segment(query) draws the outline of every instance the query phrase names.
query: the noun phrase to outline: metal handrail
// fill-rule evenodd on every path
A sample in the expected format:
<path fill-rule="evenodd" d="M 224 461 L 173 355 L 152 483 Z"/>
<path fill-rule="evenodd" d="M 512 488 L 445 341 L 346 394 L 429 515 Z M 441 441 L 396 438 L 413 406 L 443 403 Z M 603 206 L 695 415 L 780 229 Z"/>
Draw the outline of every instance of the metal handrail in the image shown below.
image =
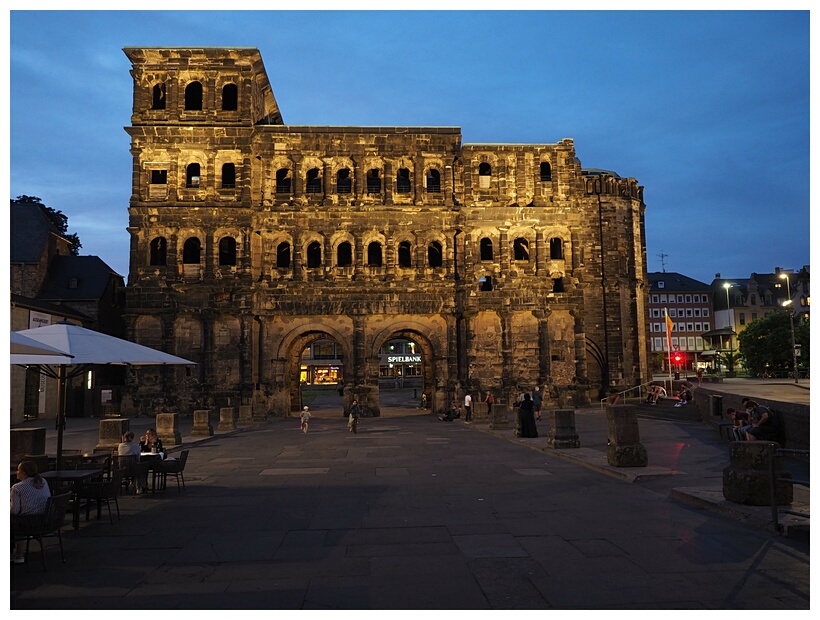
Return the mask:
<path fill-rule="evenodd" d="M 775 464 L 775 456 L 781 456 L 789 454 L 809 456 L 809 450 L 788 449 L 775 447 L 779 445 L 773 442 L 768 444 L 769 462 L 770 500 L 771 505 L 772 521 L 775 531 L 780 532 L 781 528 L 778 518 L 779 514 L 786 514 L 810 519 L 810 514 L 796 511 L 788 510 L 779 511 L 776 500 L 776 486 L 778 482 L 801 486 L 810 487 L 809 480 L 797 480 L 790 478 L 780 478 L 776 477 Z"/>
<path fill-rule="evenodd" d="M 653 383 L 657 382 L 653 380 L 616 393 L 615 396 L 621 397 L 626 401 L 628 397 L 625 395 L 635 390 L 638 390 L 638 394 L 635 398 L 640 401 L 642 397 L 642 390 L 647 386 Z M 611 396 L 601 399 L 601 409 L 603 409 L 605 402 L 610 400 Z M 669 394 L 671 390 L 667 390 L 667 397 Z"/>

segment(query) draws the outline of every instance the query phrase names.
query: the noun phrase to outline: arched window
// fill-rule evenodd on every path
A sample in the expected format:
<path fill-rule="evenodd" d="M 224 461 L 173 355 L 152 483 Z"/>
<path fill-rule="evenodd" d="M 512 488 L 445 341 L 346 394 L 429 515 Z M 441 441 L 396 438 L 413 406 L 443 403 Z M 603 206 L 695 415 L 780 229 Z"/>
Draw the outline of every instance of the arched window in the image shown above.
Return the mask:
<path fill-rule="evenodd" d="M 409 241 L 403 241 L 399 244 L 398 253 L 398 265 L 403 268 L 410 268 L 412 265 L 412 256 L 411 245 Z"/>
<path fill-rule="evenodd" d="M 154 85 L 152 89 L 152 105 L 151 109 L 156 110 L 164 110 L 166 107 L 166 88 L 164 83 Z"/>
<path fill-rule="evenodd" d="M 442 245 L 436 241 L 432 241 L 428 246 L 428 266 L 431 268 L 440 268 L 443 264 L 443 258 Z"/>
<path fill-rule="evenodd" d="M 563 260 L 564 256 L 563 247 L 563 239 L 556 237 L 550 239 L 550 260 Z"/>
<path fill-rule="evenodd" d="M 381 194 L 381 180 L 379 175 L 380 171 L 377 169 L 372 169 L 367 172 L 366 178 L 367 192 L 369 194 Z"/>
<path fill-rule="evenodd" d="M 307 173 L 307 181 L 306 192 L 310 194 L 322 193 L 322 177 L 320 176 L 320 172 L 318 168 L 312 168 Z"/>
<path fill-rule="evenodd" d="M 439 170 L 431 169 L 428 174 L 426 179 L 427 185 L 427 191 L 431 193 L 441 193 L 441 188 L 440 175 Z"/>
<path fill-rule="evenodd" d="M 337 173 L 337 194 L 347 194 L 351 193 L 352 185 L 352 180 L 350 174 L 350 170 L 347 168 L 342 168 Z"/>
<path fill-rule="evenodd" d="M 236 84 L 230 83 L 223 86 L 222 93 L 222 111 L 233 111 L 237 110 L 238 104 L 238 90 Z"/>
<path fill-rule="evenodd" d="M 186 240 L 183 247 L 183 264 L 199 264 L 200 262 L 201 246 L 200 241 L 197 237 L 193 237 Z"/>
<path fill-rule="evenodd" d="M 196 163 L 192 163 L 187 166 L 186 171 L 186 188 L 196 188 L 200 187 L 200 164 Z"/>
<path fill-rule="evenodd" d="M 490 188 L 490 184 L 492 169 L 489 163 L 484 162 L 479 165 L 479 187 L 482 189 L 486 189 Z"/>
<path fill-rule="evenodd" d="M 286 242 L 281 242 L 277 247 L 276 264 L 277 268 L 284 269 L 290 269 L 291 251 L 290 244 Z"/>
<path fill-rule="evenodd" d="M 480 240 L 480 258 L 482 261 L 486 260 L 493 261 L 493 244 L 491 239 L 485 237 Z"/>
<path fill-rule="evenodd" d="M 540 178 L 541 182 L 547 182 L 551 181 L 551 167 L 549 162 L 541 162 L 540 167 Z"/>
<path fill-rule="evenodd" d="M 186 86 L 184 100 L 185 110 L 202 110 L 203 90 L 201 83 L 196 81 L 190 83 Z"/>
<path fill-rule="evenodd" d="M 276 173 L 276 194 L 291 194 L 291 183 L 290 170 L 286 168 L 279 168 Z"/>
<path fill-rule="evenodd" d="M 150 242 L 150 265 L 155 266 L 162 266 L 166 265 L 167 257 L 167 240 L 163 237 L 157 237 Z"/>
<path fill-rule="evenodd" d="M 380 243 L 376 242 L 371 242 L 368 246 L 368 260 L 367 264 L 370 266 L 381 267 L 382 265 L 382 248 Z"/>
<path fill-rule="evenodd" d="M 344 267 L 352 265 L 352 247 L 350 243 L 345 241 L 339 244 L 337 248 L 337 266 Z"/>
<path fill-rule="evenodd" d="M 516 238 L 514 241 L 513 251 L 514 249 L 514 260 L 519 261 L 529 261 L 529 254 L 528 241 L 524 238 Z"/>
<path fill-rule="evenodd" d="M 409 193 L 411 190 L 411 185 L 410 181 L 409 170 L 405 168 L 400 168 L 397 173 L 396 182 L 396 187 L 397 193 Z"/>
<path fill-rule="evenodd" d="M 225 163 L 222 167 L 222 183 L 221 185 L 223 189 L 228 189 L 235 188 L 236 184 L 236 177 L 235 164 L 231 163 Z"/>
<path fill-rule="evenodd" d="M 479 279 L 479 291 L 492 291 L 493 289 L 492 282 L 492 278 L 489 276 L 484 276 Z"/>
<path fill-rule="evenodd" d="M 321 244 L 316 241 L 309 243 L 307 250 L 307 268 L 318 268 L 322 266 L 322 253 Z"/>
<path fill-rule="evenodd" d="M 236 266 L 236 240 L 232 237 L 223 237 L 219 242 L 218 249 L 219 261 L 219 265 L 224 266 Z"/>

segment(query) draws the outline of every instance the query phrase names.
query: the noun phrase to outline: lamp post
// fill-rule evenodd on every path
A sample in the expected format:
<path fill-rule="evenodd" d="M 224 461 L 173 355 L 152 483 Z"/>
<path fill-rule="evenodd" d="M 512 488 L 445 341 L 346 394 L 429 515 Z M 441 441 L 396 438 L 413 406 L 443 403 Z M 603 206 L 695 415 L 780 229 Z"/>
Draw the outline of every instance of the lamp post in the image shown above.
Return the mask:
<path fill-rule="evenodd" d="M 794 322 L 793 320 L 794 316 L 793 308 L 789 307 L 788 309 L 790 321 L 791 335 L 794 378 L 796 385 L 798 382 L 798 367 L 796 347 L 795 337 Z M 791 306 L 792 302 L 790 290 L 790 281 L 787 273 L 781 273 L 780 278 L 785 279 L 787 284 L 787 293 L 788 299 L 781 304 L 785 307 Z"/>
<path fill-rule="evenodd" d="M 733 348 L 732 344 L 733 320 L 733 313 L 731 312 L 729 290 L 732 286 L 732 283 L 725 282 L 723 285 L 726 291 L 727 303 L 727 312 L 728 314 L 730 331 L 729 336 L 729 357 L 728 364 L 729 368 L 728 371 L 732 372 L 734 368 Z"/>

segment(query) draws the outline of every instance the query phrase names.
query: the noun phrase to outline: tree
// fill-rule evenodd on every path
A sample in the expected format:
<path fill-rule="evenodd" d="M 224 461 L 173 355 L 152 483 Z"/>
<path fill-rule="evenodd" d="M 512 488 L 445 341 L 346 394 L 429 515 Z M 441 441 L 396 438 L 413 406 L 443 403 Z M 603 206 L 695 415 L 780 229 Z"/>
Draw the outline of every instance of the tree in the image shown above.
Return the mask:
<path fill-rule="evenodd" d="M 755 376 L 767 369 L 786 373 L 793 370 L 792 342 L 790 318 L 790 312 L 777 311 L 752 321 L 738 336 L 739 344 L 750 372 Z M 795 343 L 801 346 L 801 356 L 797 359 L 801 366 L 809 367 L 809 320 L 795 317 L 794 321 Z"/>
<path fill-rule="evenodd" d="M 21 195 L 16 198 L 15 202 L 22 204 L 37 204 L 60 233 L 62 237 L 70 242 L 70 253 L 73 255 L 79 255 L 79 251 L 82 246 L 78 235 L 75 233 L 68 234 L 68 217 L 60 211 L 44 205 L 39 197 L 33 196 Z"/>

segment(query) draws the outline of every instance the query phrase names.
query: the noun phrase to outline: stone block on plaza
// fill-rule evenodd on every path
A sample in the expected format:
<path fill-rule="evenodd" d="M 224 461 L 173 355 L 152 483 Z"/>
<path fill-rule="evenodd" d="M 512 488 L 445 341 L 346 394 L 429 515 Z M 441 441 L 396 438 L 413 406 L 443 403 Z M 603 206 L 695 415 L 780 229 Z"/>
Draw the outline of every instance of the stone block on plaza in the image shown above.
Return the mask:
<path fill-rule="evenodd" d="M 191 436 L 214 436 L 214 431 L 210 421 L 210 410 L 206 409 L 207 410 L 195 410 L 193 413 L 193 426 L 191 432 Z"/>
<path fill-rule="evenodd" d="M 235 407 L 222 407 L 220 410 L 220 417 L 217 429 L 219 431 L 227 431 L 236 430 L 237 426 L 237 413 Z"/>
<path fill-rule="evenodd" d="M 607 450 L 607 460 L 609 465 L 616 467 L 646 467 L 648 463 L 648 457 L 646 449 L 640 442 L 640 436 L 635 406 L 631 405 L 607 405 L 606 412 L 609 444 Z"/>
<path fill-rule="evenodd" d="M 122 435 L 130 430 L 130 418 L 118 418 L 102 419 L 99 423 L 99 432 L 98 443 L 94 450 L 98 452 L 111 452 L 117 448 L 122 441 Z"/>
<path fill-rule="evenodd" d="M 771 506 L 770 468 L 771 446 L 773 442 L 762 441 L 729 442 L 730 465 L 723 470 L 723 495 L 726 500 L 736 503 L 757 506 Z M 777 505 L 790 505 L 793 500 L 793 485 L 787 482 L 775 482 L 775 501 Z M 784 471 L 783 456 L 775 455 L 774 459 L 775 479 L 792 479 L 791 473 Z M 775 443 L 774 447 L 781 447 Z"/>
<path fill-rule="evenodd" d="M 506 403 L 494 403 L 491 408 L 490 415 L 490 430 L 506 429 L 510 428 L 509 416 L 510 408 Z"/>
<path fill-rule="evenodd" d="M 181 445 L 181 436 L 178 429 L 178 413 L 160 413 L 156 415 L 156 431 L 165 448 Z"/>
<path fill-rule="evenodd" d="M 42 427 L 24 428 L 11 429 L 10 444 L 10 451 L 11 463 L 15 468 L 24 455 L 40 455 L 45 453 L 46 435 L 46 428 Z"/>
<path fill-rule="evenodd" d="M 253 413 L 251 405 L 240 405 L 239 410 L 238 423 L 241 425 L 249 425 L 253 424 Z"/>
<path fill-rule="evenodd" d="M 575 409 L 558 409 L 550 411 L 548 415 L 551 427 L 548 436 L 547 445 L 552 448 L 560 449 L 573 448 L 580 448 L 580 443 L 579 436 L 576 431 L 575 414 Z"/>

